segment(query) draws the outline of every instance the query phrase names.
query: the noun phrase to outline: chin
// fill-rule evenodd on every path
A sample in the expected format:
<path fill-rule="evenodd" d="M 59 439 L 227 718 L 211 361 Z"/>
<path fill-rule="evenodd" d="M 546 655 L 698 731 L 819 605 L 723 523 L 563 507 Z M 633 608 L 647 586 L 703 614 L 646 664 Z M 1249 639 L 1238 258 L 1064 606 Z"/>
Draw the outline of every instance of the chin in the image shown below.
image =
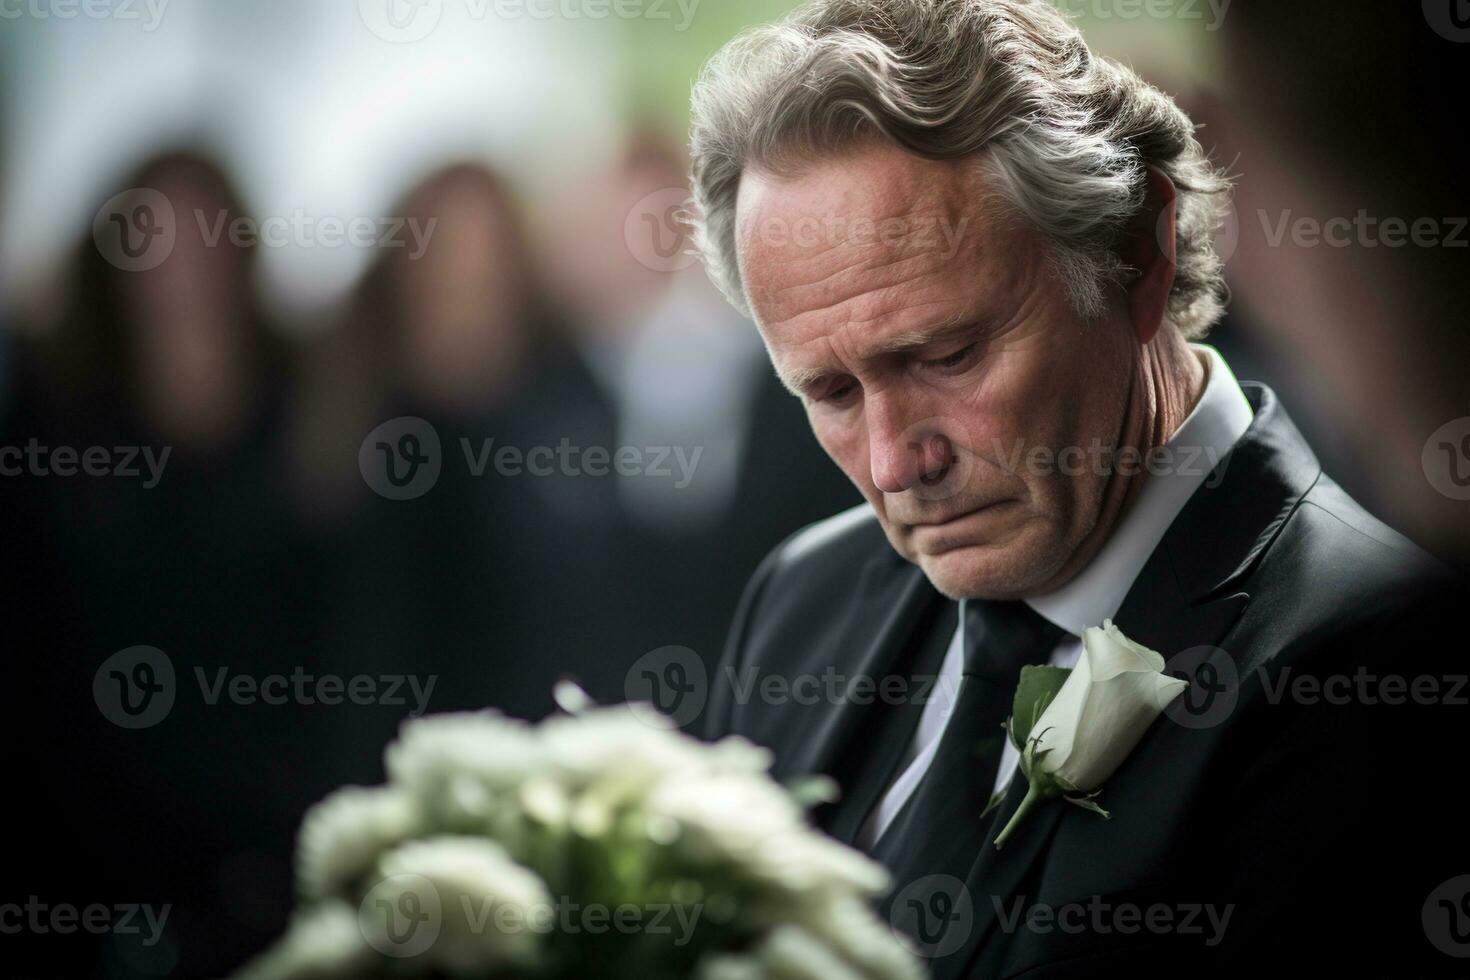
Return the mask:
<path fill-rule="evenodd" d="M 1009 600 L 1036 594 L 1055 572 L 1057 565 L 1052 558 L 1055 550 L 1036 540 L 1040 536 L 1023 534 L 1000 545 L 979 544 L 955 548 L 936 555 L 919 554 L 913 559 L 940 593 L 951 599 L 974 598 Z"/>

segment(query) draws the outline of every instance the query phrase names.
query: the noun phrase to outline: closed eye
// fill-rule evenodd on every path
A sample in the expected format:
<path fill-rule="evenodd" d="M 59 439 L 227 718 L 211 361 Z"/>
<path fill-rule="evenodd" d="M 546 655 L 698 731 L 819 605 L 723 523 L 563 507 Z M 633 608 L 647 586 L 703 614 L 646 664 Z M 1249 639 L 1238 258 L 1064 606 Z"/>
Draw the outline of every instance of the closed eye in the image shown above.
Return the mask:
<path fill-rule="evenodd" d="M 834 385 L 815 400 L 839 405 L 848 399 L 856 390 L 856 382 L 850 378 Z"/>
<path fill-rule="evenodd" d="M 942 358 L 920 361 L 923 366 L 933 368 L 952 368 L 960 366 L 975 350 L 978 346 L 978 342 L 974 342 Z"/>

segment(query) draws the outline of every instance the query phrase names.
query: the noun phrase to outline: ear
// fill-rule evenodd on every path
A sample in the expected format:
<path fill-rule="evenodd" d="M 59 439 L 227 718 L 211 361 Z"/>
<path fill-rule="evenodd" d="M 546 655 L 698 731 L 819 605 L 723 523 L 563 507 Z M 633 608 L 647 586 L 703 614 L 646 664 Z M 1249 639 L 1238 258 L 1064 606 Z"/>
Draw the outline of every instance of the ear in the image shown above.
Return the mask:
<path fill-rule="evenodd" d="M 1168 176 L 1154 166 L 1147 166 L 1144 207 L 1130 229 L 1123 247 L 1123 260 L 1139 272 L 1127 288 L 1128 306 L 1133 327 L 1140 345 L 1146 345 L 1156 336 L 1164 321 L 1175 275 L 1175 214 L 1176 190 Z"/>

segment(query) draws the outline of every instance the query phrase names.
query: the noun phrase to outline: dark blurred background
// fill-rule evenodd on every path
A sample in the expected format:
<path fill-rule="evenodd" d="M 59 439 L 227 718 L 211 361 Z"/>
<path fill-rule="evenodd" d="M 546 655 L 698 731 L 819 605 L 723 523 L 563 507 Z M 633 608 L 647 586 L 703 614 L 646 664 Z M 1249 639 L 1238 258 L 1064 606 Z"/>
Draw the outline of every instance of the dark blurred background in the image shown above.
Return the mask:
<path fill-rule="evenodd" d="M 13 854 L 0 871 L 0 968 L 18 976 L 210 976 L 227 972 L 281 931 L 291 906 L 291 844 L 303 809 L 339 784 L 380 781 L 382 747 L 409 712 L 494 707 L 528 719 L 546 715 L 557 678 L 573 677 L 598 701 L 624 700 L 638 659 L 671 645 L 712 663 L 746 578 L 786 534 L 860 500 L 810 436 L 799 404 L 778 387 L 754 328 L 725 306 L 691 257 L 675 216 L 684 196 L 687 92 L 700 63 L 738 30 L 791 9 L 787 0 L 648 0 L 639 4 L 246 0 L 37 0 L 0 10 L 0 562 Z M 1236 219 L 1220 236 L 1236 301 L 1212 338 L 1240 377 L 1272 384 L 1337 479 L 1378 515 L 1455 565 L 1470 557 L 1470 346 L 1462 304 L 1466 270 L 1463 123 L 1470 12 L 1454 0 L 1408 4 L 1081 0 L 1065 3 L 1098 51 L 1124 59 L 1179 100 L 1201 124 L 1200 139 L 1239 179 Z M 7 905 L 169 908 L 162 933 L 13 928 Z M 1275 230 L 1362 213 L 1436 230 L 1396 246 L 1357 225 L 1343 246 Z M 360 698 L 250 697 L 273 676 L 322 694 L 321 678 L 367 678 Z M 172 671 L 173 702 L 158 718 L 132 714 L 124 684 L 161 685 Z"/>

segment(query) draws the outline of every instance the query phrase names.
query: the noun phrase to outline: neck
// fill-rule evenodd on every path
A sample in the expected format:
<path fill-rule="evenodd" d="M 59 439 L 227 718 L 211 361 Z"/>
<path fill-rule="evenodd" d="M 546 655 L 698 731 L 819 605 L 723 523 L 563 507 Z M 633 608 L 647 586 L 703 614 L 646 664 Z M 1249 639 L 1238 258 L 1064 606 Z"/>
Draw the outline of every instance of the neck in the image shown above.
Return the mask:
<path fill-rule="evenodd" d="M 1139 460 L 1147 461 L 1153 450 L 1166 444 L 1186 419 L 1203 394 L 1207 379 L 1205 362 L 1175 329 L 1161 329 L 1151 342 L 1141 347 L 1131 382 L 1127 407 L 1117 444 L 1118 451 L 1137 450 Z M 1147 467 L 1126 467 L 1127 472 L 1113 471 L 1104 488 L 1098 519 L 1093 529 L 1043 593 L 1060 587 L 1081 572 L 1102 548 L 1135 501 L 1147 477 Z"/>
<path fill-rule="evenodd" d="M 1164 331 L 1152 342 L 1142 348 L 1135 375 L 1129 415 L 1135 427 L 1132 431 L 1125 427 L 1123 444 L 1134 445 L 1145 454 L 1167 443 L 1178 430 L 1202 396 L 1207 379 L 1205 363 L 1175 330 Z M 1130 482 L 1136 488 L 1143 481 L 1134 477 Z"/>

